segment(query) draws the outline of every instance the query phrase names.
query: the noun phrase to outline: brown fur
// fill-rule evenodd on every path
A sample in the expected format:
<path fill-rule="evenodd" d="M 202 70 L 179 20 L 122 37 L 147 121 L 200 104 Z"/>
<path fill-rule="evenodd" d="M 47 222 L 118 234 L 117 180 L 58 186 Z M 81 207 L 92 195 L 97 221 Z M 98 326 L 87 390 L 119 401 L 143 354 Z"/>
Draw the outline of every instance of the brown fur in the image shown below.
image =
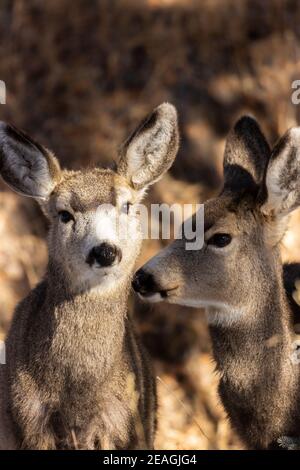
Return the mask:
<path fill-rule="evenodd" d="M 57 161 L 49 152 L 18 131 L 2 124 L 0 132 L 1 173 L 5 181 L 17 191 L 38 198 L 50 222 L 48 239 L 49 251 L 49 264 L 44 280 L 18 305 L 6 343 L 7 365 L 1 367 L 2 380 L 0 385 L 6 389 L 0 405 L 0 448 L 53 449 L 124 449 L 153 448 L 156 424 L 156 387 L 150 362 L 136 334 L 127 309 L 130 283 L 135 261 L 140 251 L 140 238 L 134 244 L 131 239 L 122 239 L 107 231 L 109 220 L 104 212 L 97 215 L 97 210 L 107 203 L 114 207 L 120 219 L 126 217 L 132 235 L 140 230 L 133 204 L 142 197 L 132 183 L 131 176 L 139 178 L 139 191 L 158 179 L 169 167 L 176 155 L 178 139 L 176 110 L 170 105 L 164 104 L 156 109 L 155 129 L 140 127 L 129 145 L 134 145 L 134 176 L 129 170 L 132 156 L 123 152 L 121 163 L 116 171 L 97 169 L 75 172 L 61 171 Z M 120 256 L 116 264 L 105 268 L 87 261 L 90 250 L 101 242 L 115 243 Z M 157 169 L 150 167 L 154 177 L 144 180 L 142 172 L 147 171 L 148 152 L 157 148 Z M 59 214 L 63 209 L 72 215 L 72 220 L 63 224 Z M 122 205 L 129 201 L 133 206 L 127 214 L 122 213 Z M 159 151 L 156 139 L 160 131 L 159 141 L 166 151 Z M 98 231 L 107 230 L 104 240 Z"/>
<path fill-rule="evenodd" d="M 134 286 L 151 300 L 151 295 L 158 293 L 169 302 L 198 307 L 206 307 L 213 347 L 213 352 L 220 378 L 219 393 L 232 424 L 248 447 L 263 449 L 277 447 L 279 438 L 283 436 L 296 437 L 300 435 L 300 388 L 299 365 L 292 362 L 294 333 L 292 325 L 292 312 L 284 287 L 279 245 L 286 223 L 286 215 L 299 204 L 300 159 L 298 143 L 299 129 L 291 130 L 270 156 L 269 148 L 257 124 L 250 118 L 243 118 L 237 124 L 228 139 L 225 152 L 224 165 L 225 182 L 223 190 L 219 197 L 205 203 L 205 242 L 203 248 L 197 251 L 186 251 L 185 240 L 177 240 L 147 263 L 137 275 Z M 212 242 L 214 234 L 229 234 L 233 238 L 225 247 L 218 247 Z M 141 279 L 147 279 L 147 284 L 143 286 Z"/>

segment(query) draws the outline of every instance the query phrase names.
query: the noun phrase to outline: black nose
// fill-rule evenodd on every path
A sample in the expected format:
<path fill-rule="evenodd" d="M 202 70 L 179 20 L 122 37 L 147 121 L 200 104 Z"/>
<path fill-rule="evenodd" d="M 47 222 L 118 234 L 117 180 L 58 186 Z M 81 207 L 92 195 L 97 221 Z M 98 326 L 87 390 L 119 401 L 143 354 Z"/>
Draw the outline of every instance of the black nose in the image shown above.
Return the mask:
<path fill-rule="evenodd" d="M 98 246 L 93 247 L 89 254 L 87 258 L 87 263 L 92 266 L 95 262 L 102 267 L 106 267 L 110 266 L 115 263 L 116 260 L 121 261 L 121 253 L 119 249 L 115 246 L 104 242 Z"/>
<path fill-rule="evenodd" d="M 142 269 L 141 269 L 136 272 L 132 284 L 134 290 L 144 296 L 151 295 L 158 292 L 159 290 L 155 282 L 154 277 L 152 274 L 148 273 Z"/>

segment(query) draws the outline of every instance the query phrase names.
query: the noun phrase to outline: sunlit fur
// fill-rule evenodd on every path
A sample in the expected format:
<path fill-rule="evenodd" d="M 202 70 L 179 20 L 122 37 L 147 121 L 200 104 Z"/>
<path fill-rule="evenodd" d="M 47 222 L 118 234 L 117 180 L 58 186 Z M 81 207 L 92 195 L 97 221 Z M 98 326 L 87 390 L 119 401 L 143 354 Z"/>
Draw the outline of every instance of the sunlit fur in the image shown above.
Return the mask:
<path fill-rule="evenodd" d="M 1 366 L 0 427 L 0 448 L 51 449 L 122 449 L 153 448 L 156 424 L 156 387 L 151 365 L 136 333 L 128 312 L 127 305 L 133 267 L 141 246 L 140 229 L 135 207 L 148 186 L 161 177 L 174 160 L 178 146 L 177 114 L 173 106 L 165 103 L 156 109 L 138 128 L 122 149 L 120 161 L 116 170 L 91 169 L 79 171 L 61 171 L 53 155 L 19 131 L 4 124 L 0 126 L 0 171 L 4 180 L 18 192 L 38 199 L 50 225 L 48 238 L 49 260 L 47 271 L 44 278 L 17 307 L 6 343 L 7 365 Z M 114 244 L 120 254 L 118 262 L 108 267 L 86 261 L 91 249 L 103 242 Z M 111 222 L 113 218 L 128 229 L 127 237 L 122 236 Z M 59 211 L 68 211 L 73 217 L 65 224 L 59 216 Z M 124 203 L 131 203 L 128 214 L 122 210 Z M 152 162 L 149 153 L 155 149 L 156 160 Z M 29 178 L 23 178 L 23 166 Z"/>
<path fill-rule="evenodd" d="M 150 276 L 160 298 L 170 303 L 206 308 L 216 366 L 220 376 L 219 393 L 232 425 L 248 447 L 264 449 L 278 447 L 278 439 L 283 436 L 298 437 L 300 428 L 300 384 L 299 365 L 293 363 L 291 357 L 293 349 L 294 333 L 292 326 L 292 313 L 284 286 L 280 250 L 280 242 L 286 227 L 289 212 L 300 205 L 299 129 L 290 130 L 279 142 L 271 152 L 257 124 L 253 119 L 245 117 L 238 122 L 227 140 L 224 158 L 224 188 L 219 196 L 205 203 L 205 244 L 200 251 L 186 251 L 185 240 L 176 240 L 141 268 Z M 208 240 L 216 233 L 231 234 L 232 242 L 223 248 L 214 247 Z"/>

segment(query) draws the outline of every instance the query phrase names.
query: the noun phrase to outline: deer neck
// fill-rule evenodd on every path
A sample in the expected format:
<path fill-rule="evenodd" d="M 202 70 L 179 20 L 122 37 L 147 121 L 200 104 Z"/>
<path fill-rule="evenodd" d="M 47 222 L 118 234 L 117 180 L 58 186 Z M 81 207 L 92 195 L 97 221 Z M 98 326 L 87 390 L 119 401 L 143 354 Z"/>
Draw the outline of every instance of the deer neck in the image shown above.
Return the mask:
<path fill-rule="evenodd" d="M 290 318 L 291 314 L 287 301 L 282 279 L 281 272 L 268 287 L 262 288 L 260 293 L 256 295 L 256 305 L 252 305 L 252 310 L 232 311 L 231 322 L 223 322 L 219 319 L 228 312 L 221 312 L 211 308 L 208 312 L 208 317 L 212 322 L 210 326 L 214 357 L 216 361 L 218 370 L 221 376 L 220 389 L 221 398 L 233 423 L 244 437 L 248 444 L 260 447 L 267 447 L 280 432 L 290 432 L 286 417 L 296 413 L 294 394 L 298 377 L 298 366 L 292 363 L 292 351 L 293 335 Z M 248 439 L 244 421 L 246 416 L 250 418 L 246 426 L 253 431 L 252 441 Z M 255 434 L 257 429 L 266 429 L 263 437 Z"/>
<path fill-rule="evenodd" d="M 50 263 L 45 281 L 45 291 L 44 302 L 40 315 L 41 320 L 47 324 L 46 330 L 51 331 L 51 342 L 59 349 L 64 348 L 64 356 L 68 362 L 76 358 L 77 363 L 82 357 L 82 363 L 87 362 L 86 357 L 97 358 L 97 365 L 102 364 L 103 368 L 108 369 L 121 356 L 124 345 L 125 327 L 127 312 L 127 303 L 131 279 L 127 278 L 119 282 L 115 288 L 106 292 L 99 291 L 95 288 L 74 294 L 62 272 L 57 266 Z"/>
<path fill-rule="evenodd" d="M 284 288 L 282 274 L 282 266 L 273 276 L 269 276 L 265 283 L 262 282 L 259 292 L 251 292 L 245 295 L 250 304 L 237 308 L 223 307 L 217 308 L 208 308 L 207 313 L 214 350 L 218 365 L 223 369 L 235 359 L 240 362 L 243 357 L 252 361 L 264 361 L 272 350 L 272 356 L 278 354 L 287 361 L 290 356 L 293 334 L 291 322 L 291 314 Z"/>

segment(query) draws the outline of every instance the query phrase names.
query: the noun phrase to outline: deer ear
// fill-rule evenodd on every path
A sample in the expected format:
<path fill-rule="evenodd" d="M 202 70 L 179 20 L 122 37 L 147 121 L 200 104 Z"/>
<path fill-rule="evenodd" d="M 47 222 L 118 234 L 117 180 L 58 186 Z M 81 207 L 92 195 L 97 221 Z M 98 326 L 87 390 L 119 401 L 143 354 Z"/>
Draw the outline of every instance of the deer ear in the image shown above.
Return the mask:
<path fill-rule="evenodd" d="M 300 205 L 300 126 L 289 130 L 279 141 L 275 146 L 272 152 L 270 160 L 267 169 L 265 179 L 265 198 L 264 203 L 261 208 L 262 212 L 266 215 L 285 216 L 295 209 Z"/>
<path fill-rule="evenodd" d="M 229 134 L 226 143 L 224 155 L 224 189 L 233 192 L 253 192 L 257 194 L 264 177 L 265 170 L 270 154 L 270 148 L 256 120 L 248 116 L 242 116 L 237 122 Z"/>
<path fill-rule="evenodd" d="M 158 180 L 171 166 L 175 158 L 178 149 L 179 137 L 177 119 L 177 113 L 175 107 L 168 103 L 163 103 L 154 110 L 150 115 L 146 117 L 124 144 L 121 149 L 121 154 L 118 166 L 118 173 L 126 177 L 130 184 L 137 190 L 143 189 Z"/>
<path fill-rule="evenodd" d="M 47 199 L 60 178 L 60 168 L 57 159 L 46 149 L 34 141 L 21 131 L 10 125 L 0 122 L 0 173 L 4 181 L 14 190 L 23 195 L 43 200 Z"/>

